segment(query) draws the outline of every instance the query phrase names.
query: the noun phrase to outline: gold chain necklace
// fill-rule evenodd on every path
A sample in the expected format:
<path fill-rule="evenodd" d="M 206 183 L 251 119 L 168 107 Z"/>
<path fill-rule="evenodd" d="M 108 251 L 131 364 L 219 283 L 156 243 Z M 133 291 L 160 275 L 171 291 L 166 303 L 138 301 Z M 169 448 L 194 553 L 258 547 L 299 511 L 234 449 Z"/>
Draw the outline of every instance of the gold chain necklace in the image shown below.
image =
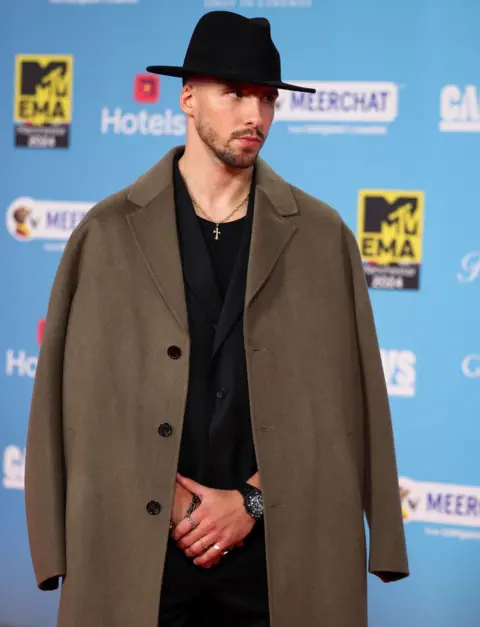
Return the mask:
<path fill-rule="evenodd" d="M 218 221 L 214 220 L 203 210 L 190 191 L 188 187 L 187 187 L 193 203 L 202 214 L 210 221 L 215 223 L 216 227 L 213 232 L 215 235 L 215 240 L 218 240 L 221 233 L 219 229 L 219 225 L 225 222 L 237 212 L 245 203 L 249 196 L 249 192 L 246 196 L 234 209 L 234 210 L 227 215 L 223 220 Z"/>

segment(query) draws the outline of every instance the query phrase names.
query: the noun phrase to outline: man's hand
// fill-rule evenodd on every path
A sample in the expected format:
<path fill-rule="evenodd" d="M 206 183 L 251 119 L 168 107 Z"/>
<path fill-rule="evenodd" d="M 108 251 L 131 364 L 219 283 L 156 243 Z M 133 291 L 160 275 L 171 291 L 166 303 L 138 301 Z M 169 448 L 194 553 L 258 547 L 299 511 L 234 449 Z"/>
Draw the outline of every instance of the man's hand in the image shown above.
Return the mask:
<path fill-rule="evenodd" d="M 175 485 L 174 502 L 173 501 L 171 519 L 175 527 L 183 520 L 185 519 L 187 510 L 192 501 L 193 494 L 179 483 L 177 481 Z M 216 564 L 221 560 L 221 555 L 219 555 L 216 560 L 212 560 L 206 568 Z"/>
<path fill-rule="evenodd" d="M 187 510 L 192 501 L 193 496 L 191 492 L 184 487 L 177 481 L 175 487 L 174 499 L 172 508 L 171 519 L 174 525 L 176 526 L 185 518 Z"/>
<path fill-rule="evenodd" d="M 191 517 L 196 526 L 193 530 L 190 521 L 186 519 L 179 523 L 172 533 L 178 547 L 183 550 L 187 556 L 194 558 L 194 563 L 199 566 L 208 567 L 219 561 L 224 550 L 243 544 L 243 540 L 251 531 L 256 521 L 245 511 L 242 494 L 235 490 L 219 490 L 205 487 L 192 480 L 177 474 L 177 482 L 187 490 L 198 495 L 202 502 L 193 513 Z M 221 550 L 213 549 L 213 544 L 218 544 Z M 206 551 L 203 545 L 207 547 Z"/>

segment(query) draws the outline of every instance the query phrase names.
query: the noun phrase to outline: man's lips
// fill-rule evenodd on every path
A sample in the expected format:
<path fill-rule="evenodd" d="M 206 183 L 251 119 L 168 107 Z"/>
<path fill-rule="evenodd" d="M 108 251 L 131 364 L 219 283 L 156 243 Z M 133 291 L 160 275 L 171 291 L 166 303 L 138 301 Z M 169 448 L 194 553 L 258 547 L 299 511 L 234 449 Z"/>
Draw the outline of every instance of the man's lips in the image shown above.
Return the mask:
<path fill-rule="evenodd" d="M 261 142 L 260 138 L 252 136 L 243 136 L 238 138 L 236 138 L 247 143 L 256 144 L 262 143 Z"/>

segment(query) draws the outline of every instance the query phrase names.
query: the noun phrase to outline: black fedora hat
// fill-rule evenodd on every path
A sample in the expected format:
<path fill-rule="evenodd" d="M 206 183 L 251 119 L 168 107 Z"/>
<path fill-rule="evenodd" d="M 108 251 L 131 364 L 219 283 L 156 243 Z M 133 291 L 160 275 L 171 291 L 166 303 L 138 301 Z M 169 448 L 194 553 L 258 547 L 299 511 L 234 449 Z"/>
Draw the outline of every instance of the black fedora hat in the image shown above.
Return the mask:
<path fill-rule="evenodd" d="M 236 13 L 225 11 L 211 11 L 202 16 L 194 29 L 184 60 L 183 66 L 171 66 L 159 65 L 146 67 L 147 72 L 177 77 L 185 77 L 191 75 L 205 75 L 234 82 L 243 82 L 267 86 L 285 90 L 315 93 L 315 89 L 288 84 L 281 80 L 281 65 L 279 52 L 272 40 L 269 21 L 265 18 L 248 18 Z"/>

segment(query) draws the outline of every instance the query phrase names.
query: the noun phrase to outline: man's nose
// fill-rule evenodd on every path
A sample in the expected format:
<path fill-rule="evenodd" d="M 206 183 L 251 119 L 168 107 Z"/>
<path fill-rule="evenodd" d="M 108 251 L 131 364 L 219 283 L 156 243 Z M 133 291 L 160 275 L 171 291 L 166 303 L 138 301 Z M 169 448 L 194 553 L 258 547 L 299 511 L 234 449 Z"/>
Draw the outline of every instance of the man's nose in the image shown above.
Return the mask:
<path fill-rule="evenodd" d="M 244 99 L 245 112 L 244 113 L 245 117 L 244 120 L 246 124 L 250 126 L 254 126 L 262 130 L 262 106 L 260 98 L 256 96 L 250 96 Z"/>

